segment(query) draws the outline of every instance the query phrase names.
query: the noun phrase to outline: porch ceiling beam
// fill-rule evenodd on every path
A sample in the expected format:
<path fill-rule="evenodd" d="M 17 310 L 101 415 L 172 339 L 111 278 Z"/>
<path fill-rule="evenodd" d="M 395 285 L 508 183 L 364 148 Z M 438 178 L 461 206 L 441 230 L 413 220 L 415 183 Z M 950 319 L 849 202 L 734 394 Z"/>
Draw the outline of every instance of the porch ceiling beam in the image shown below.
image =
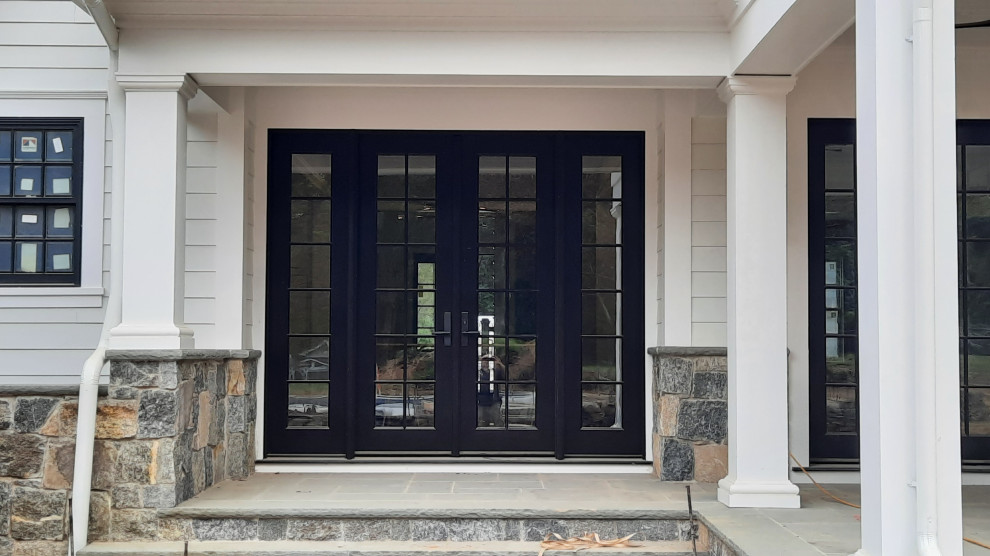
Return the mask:
<path fill-rule="evenodd" d="M 500 79 L 523 86 L 558 81 L 569 87 L 574 80 L 588 79 L 588 86 L 604 86 L 595 80 L 640 83 L 645 87 L 657 86 L 657 78 L 673 78 L 671 85 L 687 87 L 712 86 L 729 70 L 728 33 L 554 33 L 504 32 L 482 33 L 437 32 L 345 32 L 327 33 L 266 31 L 132 30 L 121 35 L 121 73 L 193 74 L 199 77 L 229 75 L 252 76 L 283 76 L 287 83 L 318 84 L 329 76 L 352 77 L 356 80 L 395 76 L 431 86 L 447 79 L 452 85 L 473 84 L 472 80 L 488 80 L 495 86 Z M 218 80 L 203 85 L 248 85 L 253 83 L 223 83 Z"/>
<path fill-rule="evenodd" d="M 731 33 L 730 74 L 749 75 L 794 75 L 853 24 L 855 16 L 855 0 L 753 0 L 744 14 L 736 21 Z"/>

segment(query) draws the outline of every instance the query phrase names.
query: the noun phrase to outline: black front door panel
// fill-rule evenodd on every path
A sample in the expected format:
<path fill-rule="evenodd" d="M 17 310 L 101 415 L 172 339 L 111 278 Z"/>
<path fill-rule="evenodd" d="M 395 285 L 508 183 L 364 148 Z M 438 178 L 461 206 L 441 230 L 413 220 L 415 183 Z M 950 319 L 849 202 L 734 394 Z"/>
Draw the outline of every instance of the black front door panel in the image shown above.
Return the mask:
<path fill-rule="evenodd" d="M 644 456 L 643 335 L 643 134 L 628 132 L 382 132 L 271 130 L 269 136 L 269 210 L 265 449 L 267 456 L 318 455 L 354 457 L 366 455 L 513 456 Z"/>

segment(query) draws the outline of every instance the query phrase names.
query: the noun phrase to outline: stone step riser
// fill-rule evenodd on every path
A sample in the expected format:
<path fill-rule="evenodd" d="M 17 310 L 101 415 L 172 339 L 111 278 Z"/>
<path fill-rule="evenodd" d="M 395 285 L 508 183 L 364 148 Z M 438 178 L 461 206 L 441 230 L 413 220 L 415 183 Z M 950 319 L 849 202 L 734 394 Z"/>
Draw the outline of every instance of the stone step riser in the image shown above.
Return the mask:
<path fill-rule="evenodd" d="M 83 556 L 178 556 L 232 556 L 236 555 L 267 556 L 423 556 L 429 555 L 456 556 L 535 556 L 540 550 L 540 543 L 515 541 L 489 542 L 342 542 L 286 541 L 276 542 L 254 541 L 207 541 L 188 543 L 188 547 L 180 542 L 132 543 L 100 543 L 89 546 L 82 552 Z M 635 546 L 618 548 L 595 548 L 582 551 L 582 554 L 621 553 L 630 556 L 687 556 L 691 554 L 689 543 L 676 541 L 639 543 Z M 698 556 L 708 556 L 707 551 L 699 551 Z"/>
<path fill-rule="evenodd" d="M 405 518 L 284 518 L 264 519 L 213 518 L 209 519 L 183 518 L 159 518 L 156 531 L 146 530 L 143 536 L 146 540 L 185 541 L 405 541 L 463 542 L 540 541 L 548 534 L 556 533 L 566 538 L 595 532 L 603 539 L 612 539 L 634 534 L 634 539 L 640 541 L 689 541 L 691 526 L 687 520 L 667 519 L 497 519 L 431 518 L 427 519 Z M 122 530 L 120 536 L 111 535 L 110 541 L 133 540 L 135 536 Z"/>

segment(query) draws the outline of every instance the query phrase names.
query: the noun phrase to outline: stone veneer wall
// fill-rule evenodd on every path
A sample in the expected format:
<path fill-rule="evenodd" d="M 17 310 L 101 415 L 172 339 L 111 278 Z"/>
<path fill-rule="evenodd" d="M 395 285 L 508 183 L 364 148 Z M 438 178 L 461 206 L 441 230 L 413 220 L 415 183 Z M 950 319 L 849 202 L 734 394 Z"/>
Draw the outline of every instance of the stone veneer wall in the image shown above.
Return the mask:
<path fill-rule="evenodd" d="M 90 540 L 125 540 L 157 537 L 158 508 L 171 508 L 221 480 L 246 478 L 253 471 L 256 404 L 255 387 L 258 351 L 200 350 L 110 351 L 110 386 L 102 390 L 98 406 L 89 533 Z M 71 488 L 75 451 L 75 436 L 78 405 L 75 388 L 7 387 L 0 389 L 0 555 L 63 556 L 67 550 Z"/>
<path fill-rule="evenodd" d="M 667 481 L 683 481 L 716 482 L 727 474 L 727 360 L 725 348 L 672 347 L 659 347 L 649 349 L 654 361 L 654 419 L 653 442 L 654 469 L 659 479 Z"/>

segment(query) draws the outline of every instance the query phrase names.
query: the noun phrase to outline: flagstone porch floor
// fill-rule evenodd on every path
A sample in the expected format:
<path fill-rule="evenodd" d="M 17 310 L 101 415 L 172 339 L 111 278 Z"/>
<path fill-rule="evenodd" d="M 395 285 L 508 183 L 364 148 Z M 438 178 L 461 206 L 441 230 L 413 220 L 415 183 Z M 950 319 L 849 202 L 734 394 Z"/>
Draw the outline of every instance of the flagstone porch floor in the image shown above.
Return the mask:
<path fill-rule="evenodd" d="M 686 488 L 680 483 L 662 483 L 650 474 L 546 474 L 404 473 L 370 474 L 258 473 L 243 481 L 226 481 L 167 512 L 172 515 L 190 517 L 243 515 L 256 517 L 273 512 L 302 516 L 322 515 L 359 510 L 384 515 L 394 511 L 414 512 L 425 517 L 477 515 L 496 517 L 501 513 L 524 510 L 537 512 L 558 511 L 564 512 L 627 511 L 631 515 L 649 512 L 660 517 L 687 513 Z M 802 508 L 794 510 L 772 509 L 729 509 L 717 502 L 715 484 L 691 484 L 695 511 L 701 519 L 749 556 L 778 555 L 799 556 L 848 555 L 859 549 L 860 511 L 832 501 L 811 485 L 801 486 Z M 990 486 L 969 486 L 964 488 L 964 534 L 990 544 Z M 860 502 L 858 485 L 826 485 L 835 495 L 854 503 Z M 990 550 L 966 543 L 965 556 L 990 556 Z"/>

